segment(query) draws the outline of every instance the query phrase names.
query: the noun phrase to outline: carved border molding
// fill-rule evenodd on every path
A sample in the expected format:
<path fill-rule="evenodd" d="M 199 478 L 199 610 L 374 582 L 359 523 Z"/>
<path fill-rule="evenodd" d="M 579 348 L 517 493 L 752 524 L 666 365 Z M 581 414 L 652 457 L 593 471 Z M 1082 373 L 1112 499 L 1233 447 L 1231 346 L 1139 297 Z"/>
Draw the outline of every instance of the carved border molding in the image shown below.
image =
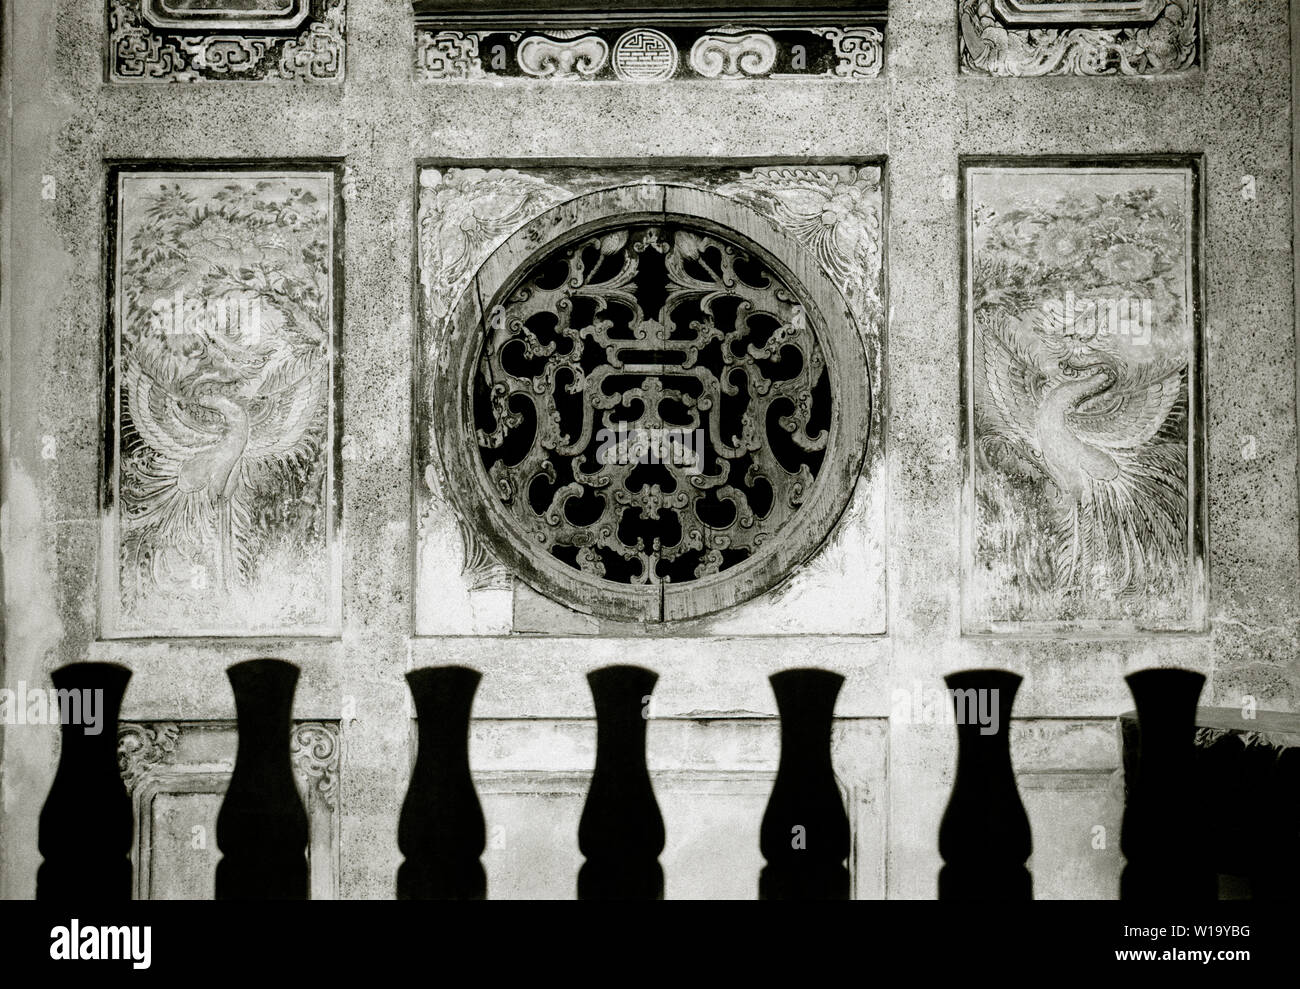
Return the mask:
<path fill-rule="evenodd" d="M 1086 2 L 1046 3 L 1041 0 L 958 0 L 960 65 L 964 73 L 1011 77 L 1057 75 L 1094 76 L 1153 76 L 1195 69 L 1200 63 L 1200 0 L 1129 0 L 1125 2 Z"/>
<path fill-rule="evenodd" d="M 166 0 L 108 0 L 108 49 L 106 55 L 106 81 L 118 83 L 148 83 L 234 81 L 284 81 L 329 84 L 342 83 L 345 70 L 346 0 L 294 0 L 288 13 L 276 13 L 277 8 L 268 2 L 260 10 L 192 11 L 171 10 Z"/>
<path fill-rule="evenodd" d="M 878 77 L 884 63 L 884 23 L 792 26 L 737 24 L 642 24 L 623 27 L 597 23 L 587 27 L 480 26 L 436 20 L 417 21 L 415 72 L 422 81 L 503 79 L 656 83 L 677 80 L 804 79 L 861 80 Z"/>
<path fill-rule="evenodd" d="M 151 724 L 123 724 L 118 729 L 118 759 L 119 769 L 128 792 L 132 793 L 156 766 L 163 764 L 174 755 L 180 732 L 179 726 L 169 721 Z"/>
<path fill-rule="evenodd" d="M 225 721 L 125 722 L 118 727 L 118 765 L 133 805 L 135 833 L 133 852 L 135 899 L 149 899 L 157 892 L 153 877 L 165 875 L 167 864 L 154 862 L 162 843 L 155 841 L 155 798 L 201 794 L 221 796 L 228 786 L 237 747 L 237 724 Z M 342 744 L 339 723 L 331 721 L 293 722 L 290 738 L 290 752 L 294 775 L 308 815 L 310 834 L 308 853 L 311 899 L 332 899 L 338 896 L 341 811 L 339 799 Z M 215 841 L 214 819 L 204 823 L 206 841 Z"/>
<path fill-rule="evenodd" d="M 189 31 L 204 29 L 290 30 L 299 27 L 310 14 L 310 0 L 263 0 L 257 5 L 223 6 L 218 2 L 199 8 L 185 6 L 177 0 L 143 0 L 143 13 L 150 26 L 161 29 L 174 28 Z"/>

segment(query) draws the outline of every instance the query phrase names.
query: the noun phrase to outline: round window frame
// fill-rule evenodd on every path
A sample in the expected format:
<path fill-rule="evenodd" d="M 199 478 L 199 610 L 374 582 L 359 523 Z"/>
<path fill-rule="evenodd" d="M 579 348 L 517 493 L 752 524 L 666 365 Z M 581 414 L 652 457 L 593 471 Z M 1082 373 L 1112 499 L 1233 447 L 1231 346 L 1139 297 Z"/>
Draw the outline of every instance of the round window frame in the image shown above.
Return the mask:
<path fill-rule="evenodd" d="M 433 430 L 445 484 L 462 521 L 473 528 L 491 552 L 512 574 L 541 594 L 577 612 L 612 621 L 661 624 L 706 617 L 752 599 L 785 581 L 825 543 L 852 499 L 868 446 L 871 409 L 871 369 L 852 313 L 839 288 L 803 246 L 739 202 L 696 187 L 639 182 L 588 193 L 548 209 L 515 231 L 481 263 L 453 307 L 433 361 Z M 622 584 L 583 573 L 526 540 L 488 475 L 479 452 L 473 395 L 485 334 L 484 316 L 531 273 L 537 263 L 600 229 L 646 222 L 681 222 L 706 231 L 755 255 L 786 283 L 805 306 L 825 359 L 833 402 L 825 457 L 809 494 L 796 514 L 758 553 L 725 570 L 683 583 Z"/>

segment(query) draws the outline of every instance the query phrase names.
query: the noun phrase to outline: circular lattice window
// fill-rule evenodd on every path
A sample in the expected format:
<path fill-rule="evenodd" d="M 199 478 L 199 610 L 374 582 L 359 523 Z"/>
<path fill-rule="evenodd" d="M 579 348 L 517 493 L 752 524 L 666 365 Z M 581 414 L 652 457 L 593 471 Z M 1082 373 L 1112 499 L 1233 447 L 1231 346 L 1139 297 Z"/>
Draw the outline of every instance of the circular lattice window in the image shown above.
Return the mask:
<path fill-rule="evenodd" d="M 460 508 L 498 556 L 536 589 L 578 610 L 620 620 L 682 619 L 708 614 L 764 591 L 782 579 L 822 543 L 851 496 L 865 447 L 869 389 L 865 357 L 842 298 L 810 254 L 730 200 L 697 190 L 667 187 L 648 211 L 643 188 L 606 191 L 554 208 L 516 233 L 488 259 L 459 303 L 438 388 L 439 448 Z"/>

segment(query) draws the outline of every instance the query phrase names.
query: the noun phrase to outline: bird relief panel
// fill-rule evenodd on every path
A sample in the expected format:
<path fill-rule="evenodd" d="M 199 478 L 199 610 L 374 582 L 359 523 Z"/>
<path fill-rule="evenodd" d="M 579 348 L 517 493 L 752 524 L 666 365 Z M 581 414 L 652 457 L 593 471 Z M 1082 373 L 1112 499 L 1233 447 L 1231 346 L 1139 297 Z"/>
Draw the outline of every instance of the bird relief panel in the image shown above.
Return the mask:
<path fill-rule="evenodd" d="M 966 631 L 1111 628 L 1197 630 L 1205 620 L 1197 266 L 1197 173 L 1193 161 L 1103 164 L 1072 161 L 1028 167 L 969 160 L 964 164 L 966 301 L 964 350 L 966 474 L 964 524 L 963 624 Z"/>
<path fill-rule="evenodd" d="M 333 170 L 154 170 L 122 165 L 111 174 L 109 218 L 114 227 L 107 374 L 110 438 L 107 452 L 101 626 L 106 636 L 333 634 L 340 620 L 335 345 L 338 324 L 335 179 Z"/>

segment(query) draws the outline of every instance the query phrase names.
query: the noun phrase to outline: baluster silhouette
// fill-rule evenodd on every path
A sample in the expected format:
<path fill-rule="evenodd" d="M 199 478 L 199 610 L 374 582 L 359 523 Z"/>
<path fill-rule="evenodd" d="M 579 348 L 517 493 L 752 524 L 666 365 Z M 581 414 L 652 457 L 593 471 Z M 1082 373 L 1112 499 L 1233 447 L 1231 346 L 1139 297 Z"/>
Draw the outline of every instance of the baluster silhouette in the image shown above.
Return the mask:
<path fill-rule="evenodd" d="M 1011 672 L 993 669 L 977 669 L 952 674 L 944 678 L 954 704 L 958 744 L 956 772 L 952 791 L 939 828 L 939 850 L 945 864 L 939 874 L 939 898 L 945 900 L 1032 900 L 1032 878 L 1025 864 L 1033 849 L 1029 822 L 1016 785 L 1009 744 L 1010 716 L 1021 677 Z"/>
<path fill-rule="evenodd" d="M 781 717 L 781 748 L 777 774 L 760 829 L 760 847 L 767 864 L 759 876 L 759 899 L 824 900 L 849 898 L 850 878 L 845 862 L 851 849 L 849 823 L 835 776 L 831 756 L 831 736 L 834 705 L 845 678 L 821 669 L 792 669 L 769 677 Z"/>
<path fill-rule="evenodd" d="M 1251 871 L 1252 895 L 1257 900 L 1300 902 L 1300 749 L 1292 747 L 1278 753 L 1269 778 L 1258 867 Z"/>
<path fill-rule="evenodd" d="M 217 820 L 217 844 L 223 855 L 215 870 L 217 900 L 290 900 L 308 898 L 308 819 L 295 784 L 289 749 L 292 703 L 299 672 L 295 665 L 276 659 L 258 659 L 234 664 L 226 670 L 234 692 L 238 726 L 238 745 L 234 768 Z"/>
<path fill-rule="evenodd" d="M 417 757 L 399 819 L 398 844 L 405 858 L 397 873 L 398 899 L 483 899 L 486 895 L 486 876 L 480 859 L 485 847 L 485 822 L 470 772 L 468 742 L 472 702 L 482 675 L 462 665 L 418 669 L 406 675 L 415 703 L 419 736 Z"/>
<path fill-rule="evenodd" d="M 60 717 L 61 751 L 55 776 L 39 816 L 38 847 L 44 861 L 37 870 L 36 899 L 129 900 L 132 896 L 132 873 L 129 855 L 133 834 L 133 808 L 120 774 L 116 756 L 118 718 L 131 671 L 120 665 L 85 661 L 67 665 L 50 674 L 61 705 L 49 714 Z"/>
<path fill-rule="evenodd" d="M 665 832 L 646 764 L 646 738 L 649 697 L 659 677 L 653 671 L 633 666 L 609 666 L 587 674 L 597 714 L 597 750 L 595 767 L 579 827 L 579 847 L 586 859 L 578 875 L 579 899 L 662 899 L 665 878 L 657 857 L 664 847 Z"/>
<path fill-rule="evenodd" d="M 1196 829 L 1201 822 L 1196 799 L 1194 738 L 1197 701 L 1205 680 L 1201 674 L 1184 669 L 1160 668 L 1138 671 L 1125 678 L 1137 706 L 1139 747 L 1131 777 L 1126 780 L 1127 797 L 1122 820 L 1121 848 L 1127 860 L 1120 881 L 1121 900 L 1207 901 L 1217 899 L 1217 879 L 1197 842 Z"/>

